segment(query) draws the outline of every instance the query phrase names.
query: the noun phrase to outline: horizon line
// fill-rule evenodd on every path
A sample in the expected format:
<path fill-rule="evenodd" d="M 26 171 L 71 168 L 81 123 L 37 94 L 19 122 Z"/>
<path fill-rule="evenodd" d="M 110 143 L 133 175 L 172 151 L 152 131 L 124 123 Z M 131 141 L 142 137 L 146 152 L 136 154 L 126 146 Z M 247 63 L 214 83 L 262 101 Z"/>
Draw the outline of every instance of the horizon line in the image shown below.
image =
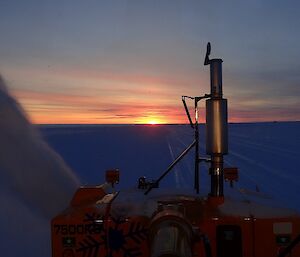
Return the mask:
<path fill-rule="evenodd" d="M 190 124 L 188 123 L 159 123 L 155 124 L 143 123 L 35 123 L 32 125 L 43 126 L 111 126 L 109 125 L 116 126 L 154 126 L 175 125 L 183 125 L 190 126 Z M 289 121 L 260 121 L 254 122 L 256 121 L 246 122 L 228 122 L 228 124 L 250 124 L 269 123 L 295 123 L 300 122 L 300 120 L 293 120 Z M 207 123 L 197 123 L 200 125 L 204 125 Z"/>

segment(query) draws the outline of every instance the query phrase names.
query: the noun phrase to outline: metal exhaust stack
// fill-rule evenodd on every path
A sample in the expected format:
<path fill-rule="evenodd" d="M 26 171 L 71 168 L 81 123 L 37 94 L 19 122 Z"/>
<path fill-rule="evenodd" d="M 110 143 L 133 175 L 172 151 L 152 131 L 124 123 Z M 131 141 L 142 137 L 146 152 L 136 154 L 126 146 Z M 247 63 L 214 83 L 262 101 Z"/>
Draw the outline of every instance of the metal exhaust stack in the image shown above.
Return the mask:
<path fill-rule="evenodd" d="M 205 59 L 204 65 L 210 65 L 210 77 L 211 89 L 210 98 L 206 102 L 206 153 L 211 156 L 211 165 L 210 169 L 211 181 L 211 189 L 210 196 L 223 196 L 223 155 L 228 154 L 228 135 L 227 108 L 227 99 L 223 99 L 222 84 L 222 59 L 213 59 L 209 60 L 210 50 L 210 42 L 207 46 L 207 51 Z"/>

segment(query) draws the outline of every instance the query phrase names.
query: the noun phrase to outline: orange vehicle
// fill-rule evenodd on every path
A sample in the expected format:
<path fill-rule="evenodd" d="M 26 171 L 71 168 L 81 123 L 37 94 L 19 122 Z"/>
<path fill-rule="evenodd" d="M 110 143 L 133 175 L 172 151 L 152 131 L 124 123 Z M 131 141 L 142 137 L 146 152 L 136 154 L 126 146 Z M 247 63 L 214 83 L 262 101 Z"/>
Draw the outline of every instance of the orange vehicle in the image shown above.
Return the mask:
<path fill-rule="evenodd" d="M 137 187 L 126 190 L 116 191 L 114 185 L 119 183 L 119 170 L 110 170 L 106 172 L 106 182 L 99 186 L 79 188 L 67 208 L 52 220 L 51 224 L 52 234 L 52 257 L 59 257 L 148 257 L 190 257 L 194 256 L 219 257 L 269 257 L 300 256 L 300 217 L 297 212 L 287 209 L 273 207 L 264 203 L 224 196 L 224 181 L 229 181 L 231 186 L 238 178 L 238 168 L 223 168 L 223 157 L 228 153 L 227 132 L 227 100 L 223 98 L 222 87 L 222 59 L 209 59 L 210 51 L 209 42 L 204 64 L 210 66 L 211 82 L 211 93 L 198 97 L 183 96 L 182 100 L 191 126 L 194 130 L 195 137 L 193 141 L 173 162 L 157 180 L 148 181 L 145 177 L 139 177 Z M 193 192 L 165 191 L 158 186 L 160 182 L 172 169 L 191 149 L 195 149 L 195 175 Z M 198 102 L 206 98 L 206 151 L 209 157 L 199 157 L 198 110 Z M 210 193 L 199 192 L 199 162 L 206 162 L 210 164 L 209 172 L 211 179 Z M 195 122 L 192 121 L 185 99 L 192 99 L 195 104 Z"/>

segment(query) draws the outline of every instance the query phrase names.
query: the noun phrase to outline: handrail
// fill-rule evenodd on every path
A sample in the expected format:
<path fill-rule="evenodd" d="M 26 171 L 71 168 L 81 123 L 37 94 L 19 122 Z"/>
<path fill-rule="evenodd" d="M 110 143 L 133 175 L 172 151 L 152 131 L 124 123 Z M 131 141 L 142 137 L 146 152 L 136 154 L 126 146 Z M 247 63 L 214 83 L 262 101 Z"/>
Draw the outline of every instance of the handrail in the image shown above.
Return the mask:
<path fill-rule="evenodd" d="M 191 97 L 186 96 L 183 96 L 182 95 L 182 100 L 187 116 L 190 123 L 190 125 L 194 130 L 194 125 L 191 118 L 187 105 L 185 99 L 186 97 L 188 98 L 195 99 Z"/>

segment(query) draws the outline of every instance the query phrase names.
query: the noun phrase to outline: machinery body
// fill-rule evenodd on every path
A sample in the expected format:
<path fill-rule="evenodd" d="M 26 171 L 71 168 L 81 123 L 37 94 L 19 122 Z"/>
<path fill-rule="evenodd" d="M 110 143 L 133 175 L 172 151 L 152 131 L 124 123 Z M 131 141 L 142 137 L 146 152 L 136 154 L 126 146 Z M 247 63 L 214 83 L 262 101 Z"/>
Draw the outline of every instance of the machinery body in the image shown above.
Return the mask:
<path fill-rule="evenodd" d="M 273 208 L 247 201 L 210 197 L 202 197 L 198 195 L 180 193 L 176 194 L 160 192 L 145 196 L 141 194 L 141 189 L 108 193 L 108 183 L 95 187 L 82 187 L 76 193 L 69 207 L 63 212 L 52 220 L 52 241 L 53 257 L 99 257 L 112 256 L 116 257 L 127 256 L 175 256 L 186 257 L 190 256 L 233 257 L 276 257 L 284 247 L 288 246 L 299 233 L 300 229 L 300 218 L 297 213 L 287 209 Z M 300 256 L 300 247 L 296 247 L 289 256 Z"/>
<path fill-rule="evenodd" d="M 138 178 L 138 187 L 128 190 L 114 191 L 114 185 L 119 182 L 119 170 L 109 170 L 106 174 L 106 183 L 93 187 L 81 187 L 75 194 L 68 208 L 53 219 L 51 224 L 52 234 L 52 257 L 176 257 L 280 257 L 288 256 L 293 257 L 300 257 L 300 246 L 296 246 L 300 241 L 300 215 L 292 210 L 271 207 L 267 204 L 259 204 L 254 201 L 224 197 L 223 182 L 229 180 L 231 187 L 238 178 L 237 168 L 224 168 L 223 156 L 228 154 L 227 117 L 227 100 L 223 98 L 222 81 L 222 59 L 209 59 L 210 51 L 210 44 L 208 43 L 204 65 L 210 65 L 211 82 L 210 93 L 200 97 L 183 96 L 182 100 L 191 126 L 194 130 L 195 139 L 172 163 L 157 180 L 149 182 L 143 177 Z M 194 192 L 164 192 L 158 187 L 160 182 L 185 155 L 195 146 L 195 169 Z M 199 156 L 198 111 L 198 102 L 206 98 L 206 152 L 211 158 L 204 158 Z M 199 164 L 202 160 L 210 163 L 209 173 L 211 177 L 211 189 L 208 195 L 199 195 Z M 184 98 L 195 100 L 195 123 L 193 123 Z"/>

